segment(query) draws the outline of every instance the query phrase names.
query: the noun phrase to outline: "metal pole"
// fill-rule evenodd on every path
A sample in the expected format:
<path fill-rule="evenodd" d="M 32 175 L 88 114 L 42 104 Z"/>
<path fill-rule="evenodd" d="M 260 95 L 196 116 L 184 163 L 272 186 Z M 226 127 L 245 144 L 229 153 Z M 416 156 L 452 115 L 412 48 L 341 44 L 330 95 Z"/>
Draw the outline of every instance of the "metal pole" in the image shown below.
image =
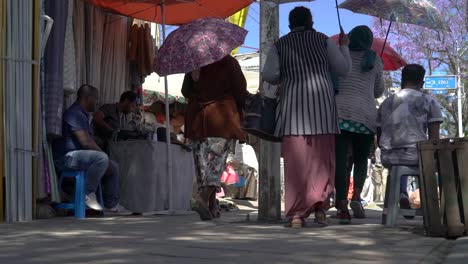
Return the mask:
<path fill-rule="evenodd" d="M 169 104 L 168 85 L 168 81 L 167 76 L 164 76 L 165 92 L 165 99 L 166 133 L 167 155 L 167 170 L 168 174 L 167 174 L 169 181 L 169 214 L 173 213 L 173 183 L 172 178 L 173 180 L 172 165 L 172 156 L 170 136 L 170 121 Z M 162 0 L 161 3 L 162 27 L 163 43 L 166 37 L 165 12 L 165 0 Z"/>
<path fill-rule="evenodd" d="M 280 144 L 274 143 L 261 140 L 260 143 L 259 166 L 259 210 L 258 221 L 270 222 L 281 220 L 281 201 L 280 170 Z M 262 71 L 266 58 L 267 53 L 270 48 L 279 37 L 279 4 L 272 1 L 266 1 L 262 0 L 260 3 L 260 72 Z"/>
<path fill-rule="evenodd" d="M 460 62 L 460 58 L 466 50 L 462 52 L 461 51 L 459 47 L 457 50 L 457 77 L 458 81 L 457 98 L 458 118 L 458 125 L 459 137 L 462 138 L 464 137 L 463 116 L 463 93 L 462 80 Z"/>

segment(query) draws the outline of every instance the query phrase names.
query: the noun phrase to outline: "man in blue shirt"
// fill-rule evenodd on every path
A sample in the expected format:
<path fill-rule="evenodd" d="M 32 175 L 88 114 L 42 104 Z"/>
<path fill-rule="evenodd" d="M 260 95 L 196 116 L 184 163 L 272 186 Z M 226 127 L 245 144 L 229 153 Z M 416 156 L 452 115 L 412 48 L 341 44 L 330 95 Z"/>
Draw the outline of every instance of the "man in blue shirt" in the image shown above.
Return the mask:
<path fill-rule="evenodd" d="M 90 113 L 96 112 L 99 93 L 96 87 L 88 85 L 84 85 L 79 88 L 77 101 L 69 108 L 65 112 L 63 116 L 62 125 L 63 140 L 59 147 L 59 154 L 62 159 L 62 166 L 68 169 L 81 170 L 87 170 L 86 181 L 86 205 L 92 209 L 101 211 L 104 210 L 109 213 L 123 214 L 129 214 L 131 213 L 119 204 L 119 169 L 117 164 L 109 159 L 108 155 L 97 145 L 92 136 L 92 129 L 90 123 Z M 96 193 L 99 183 L 101 183 L 105 210 L 101 206 L 97 201 L 95 193 Z"/>

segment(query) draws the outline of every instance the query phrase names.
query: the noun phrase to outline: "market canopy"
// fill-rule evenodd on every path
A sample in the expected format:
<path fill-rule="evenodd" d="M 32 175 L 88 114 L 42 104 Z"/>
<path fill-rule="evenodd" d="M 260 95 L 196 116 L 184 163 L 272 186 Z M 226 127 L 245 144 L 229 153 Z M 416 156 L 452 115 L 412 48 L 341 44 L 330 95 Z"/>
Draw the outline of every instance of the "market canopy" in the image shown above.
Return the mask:
<path fill-rule="evenodd" d="M 157 23 L 163 24 L 161 4 L 165 4 L 165 24 L 174 25 L 179 25 L 188 23 L 199 18 L 212 17 L 217 17 L 225 19 L 251 4 L 253 0 L 144 0 L 86 0 L 92 4 L 106 9 L 112 12 L 127 16 Z"/>

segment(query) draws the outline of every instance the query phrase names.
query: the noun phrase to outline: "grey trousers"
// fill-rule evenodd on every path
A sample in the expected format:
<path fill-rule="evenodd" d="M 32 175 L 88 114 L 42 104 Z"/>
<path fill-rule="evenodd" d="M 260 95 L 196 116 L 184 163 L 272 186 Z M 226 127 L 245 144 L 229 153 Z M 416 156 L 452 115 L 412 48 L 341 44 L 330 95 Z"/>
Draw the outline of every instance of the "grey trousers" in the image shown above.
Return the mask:
<path fill-rule="evenodd" d="M 86 170 L 86 194 L 95 193 L 100 183 L 101 183 L 103 195 L 104 205 L 107 208 L 112 208 L 118 204 L 120 198 L 119 193 L 119 168 L 117 162 L 111 161 L 106 153 L 92 150 L 78 150 L 70 152 L 65 155 L 65 161 L 64 165 L 66 169 L 81 170 Z M 112 173 L 106 173 L 109 166 L 111 166 Z"/>

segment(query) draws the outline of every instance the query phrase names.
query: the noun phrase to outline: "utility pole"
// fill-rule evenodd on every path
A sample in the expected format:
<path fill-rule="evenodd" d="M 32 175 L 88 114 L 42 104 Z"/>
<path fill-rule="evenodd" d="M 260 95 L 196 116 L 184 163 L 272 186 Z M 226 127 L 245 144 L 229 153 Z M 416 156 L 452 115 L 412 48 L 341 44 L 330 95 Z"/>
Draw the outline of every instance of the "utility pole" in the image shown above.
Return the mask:
<path fill-rule="evenodd" d="M 459 137 L 462 138 L 464 137 L 463 112 L 463 105 L 464 89 L 462 81 L 461 65 L 460 64 L 461 58 L 467 50 L 466 46 L 462 51 L 458 46 L 457 51 L 457 76 L 458 82 L 457 97 L 458 119 L 458 125 Z"/>
<path fill-rule="evenodd" d="M 259 165 L 259 208 L 258 221 L 265 222 L 275 222 L 281 219 L 281 203 L 280 168 L 280 144 L 261 140 L 260 142 Z M 279 37 L 279 5 L 278 1 L 270 1 L 260 0 L 260 71 L 262 73 L 268 51 Z"/>

